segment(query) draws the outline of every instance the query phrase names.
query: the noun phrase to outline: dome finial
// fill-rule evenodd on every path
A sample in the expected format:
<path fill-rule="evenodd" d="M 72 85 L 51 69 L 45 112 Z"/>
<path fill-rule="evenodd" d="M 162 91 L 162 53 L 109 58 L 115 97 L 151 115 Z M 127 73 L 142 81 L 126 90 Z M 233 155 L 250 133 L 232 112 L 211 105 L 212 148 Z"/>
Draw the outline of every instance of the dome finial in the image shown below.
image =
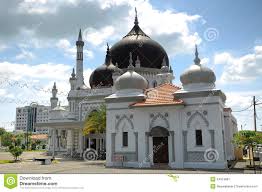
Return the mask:
<path fill-rule="evenodd" d="M 54 82 L 53 89 L 56 89 L 56 82 Z"/>
<path fill-rule="evenodd" d="M 137 14 L 137 8 L 135 8 L 135 20 L 134 24 L 137 25 L 139 24 Z"/>
<path fill-rule="evenodd" d="M 199 58 L 198 48 L 196 44 L 195 46 L 195 57 L 194 62 L 196 65 L 200 65 L 200 61 L 201 61 Z"/>
<path fill-rule="evenodd" d="M 129 58 L 129 63 L 128 70 L 134 70 L 133 62 L 132 53 L 131 51 L 129 54 L 130 60 Z"/>

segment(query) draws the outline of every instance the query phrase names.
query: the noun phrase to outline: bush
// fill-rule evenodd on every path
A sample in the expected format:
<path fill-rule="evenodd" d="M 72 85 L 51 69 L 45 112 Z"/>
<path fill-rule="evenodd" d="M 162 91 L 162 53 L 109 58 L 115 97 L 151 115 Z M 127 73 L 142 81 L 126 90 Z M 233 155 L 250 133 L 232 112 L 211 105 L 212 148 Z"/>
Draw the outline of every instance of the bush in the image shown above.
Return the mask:
<path fill-rule="evenodd" d="M 22 144 L 21 147 L 21 149 L 25 150 L 26 148 L 25 144 Z"/>
<path fill-rule="evenodd" d="M 16 146 L 11 149 L 9 149 L 9 151 L 12 155 L 13 156 L 15 161 L 17 161 L 19 157 L 20 156 L 21 156 L 23 152 L 22 148 L 21 148 L 17 146 Z"/>
<path fill-rule="evenodd" d="M 46 149 L 46 145 L 44 145 L 46 144 L 42 145 L 42 149 Z"/>
<path fill-rule="evenodd" d="M 14 147 L 15 146 L 11 145 L 7 147 L 9 148 L 8 149 L 9 151 L 13 149 Z"/>
<path fill-rule="evenodd" d="M 31 150 L 36 150 L 36 146 L 37 148 L 36 143 L 32 143 L 31 148 Z"/>

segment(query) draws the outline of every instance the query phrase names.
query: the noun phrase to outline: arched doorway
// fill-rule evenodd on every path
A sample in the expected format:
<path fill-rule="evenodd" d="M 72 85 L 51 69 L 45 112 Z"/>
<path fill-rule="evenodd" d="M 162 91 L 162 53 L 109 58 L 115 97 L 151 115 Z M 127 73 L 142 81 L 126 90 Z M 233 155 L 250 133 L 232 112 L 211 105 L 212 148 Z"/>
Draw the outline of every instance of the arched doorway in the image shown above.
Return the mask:
<path fill-rule="evenodd" d="M 169 162 L 168 149 L 168 138 L 169 134 L 168 130 L 162 127 L 157 126 L 157 127 L 152 128 L 150 132 L 150 136 L 152 136 L 153 142 L 153 162 L 156 163 L 167 163 Z"/>

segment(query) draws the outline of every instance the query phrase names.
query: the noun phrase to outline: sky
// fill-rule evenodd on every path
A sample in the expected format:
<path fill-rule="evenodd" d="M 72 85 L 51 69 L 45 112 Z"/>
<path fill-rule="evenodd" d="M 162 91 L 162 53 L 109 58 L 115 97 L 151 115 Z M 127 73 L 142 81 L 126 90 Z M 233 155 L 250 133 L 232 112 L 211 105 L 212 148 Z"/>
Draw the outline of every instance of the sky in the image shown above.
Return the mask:
<path fill-rule="evenodd" d="M 67 104 L 66 96 L 69 89 L 69 79 L 72 69 L 75 65 L 75 42 L 81 27 L 85 43 L 84 52 L 84 76 L 86 85 L 89 85 L 89 77 L 92 71 L 104 62 L 107 42 L 112 45 L 120 40 L 133 26 L 136 6 L 138 11 L 139 25 L 151 38 L 159 42 L 166 50 L 175 75 L 174 84 L 181 86 L 180 75 L 193 63 L 195 43 L 199 48 L 199 55 L 203 64 L 213 69 L 216 75 L 216 87 L 224 92 L 227 96 L 226 105 L 234 111 L 238 111 L 247 108 L 251 105 L 252 96 L 256 96 L 258 102 L 262 102 L 262 27 L 261 23 L 262 15 L 262 1 L 258 0 L 247 1 L 243 0 L 234 1 L 222 0 L 190 0 L 184 1 L 180 0 L 139 0 L 134 1 L 120 0 L 1 0 L 0 6 L 0 126 L 13 131 L 15 118 L 15 108 L 28 105 L 33 101 L 48 106 L 53 82 L 57 82 L 59 92 L 58 96 L 63 105 Z M 233 113 L 237 119 L 239 128 L 253 130 L 253 114 L 252 107 L 247 110 Z M 257 105 L 257 124 L 258 130 L 262 130 L 262 105 Z"/>

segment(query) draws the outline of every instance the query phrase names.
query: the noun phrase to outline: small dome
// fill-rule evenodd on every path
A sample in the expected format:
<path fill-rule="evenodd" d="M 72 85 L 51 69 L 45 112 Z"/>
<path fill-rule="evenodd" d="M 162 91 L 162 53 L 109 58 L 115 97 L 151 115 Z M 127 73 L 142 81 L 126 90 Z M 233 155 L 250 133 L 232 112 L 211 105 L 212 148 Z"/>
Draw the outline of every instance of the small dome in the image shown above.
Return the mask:
<path fill-rule="evenodd" d="M 130 64 L 128 67 L 128 68 L 127 72 L 120 76 L 116 79 L 115 86 L 116 90 L 131 89 L 138 89 L 143 90 L 147 88 L 148 87 L 148 83 L 146 79 L 142 76 L 134 71 L 134 67 L 132 64 L 132 53 L 130 53 Z"/>
<path fill-rule="evenodd" d="M 207 67 L 201 65 L 200 63 L 200 59 L 198 57 L 198 53 L 197 48 L 196 46 L 196 51 L 195 53 L 196 57 L 194 61 L 195 63 L 186 70 L 180 77 L 180 79 L 183 85 L 183 87 L 192 84 L 202 84 L 209 85 L 214 87 L 216 79 L 215 73 L 210 69 Z"/>
<path fill-rule="evenodd" d="M 91 88 L 108 87 L 114 86 L 113 85 L 113 80 L 112 75 L 116 69 L 116 68 L 112 63 L 111 54 L 108 46 L 107 50 L 107 54 L 106 57 L 105 62 L 104 64 L 93 71 L 90 77 L 89 81 Z"/>

